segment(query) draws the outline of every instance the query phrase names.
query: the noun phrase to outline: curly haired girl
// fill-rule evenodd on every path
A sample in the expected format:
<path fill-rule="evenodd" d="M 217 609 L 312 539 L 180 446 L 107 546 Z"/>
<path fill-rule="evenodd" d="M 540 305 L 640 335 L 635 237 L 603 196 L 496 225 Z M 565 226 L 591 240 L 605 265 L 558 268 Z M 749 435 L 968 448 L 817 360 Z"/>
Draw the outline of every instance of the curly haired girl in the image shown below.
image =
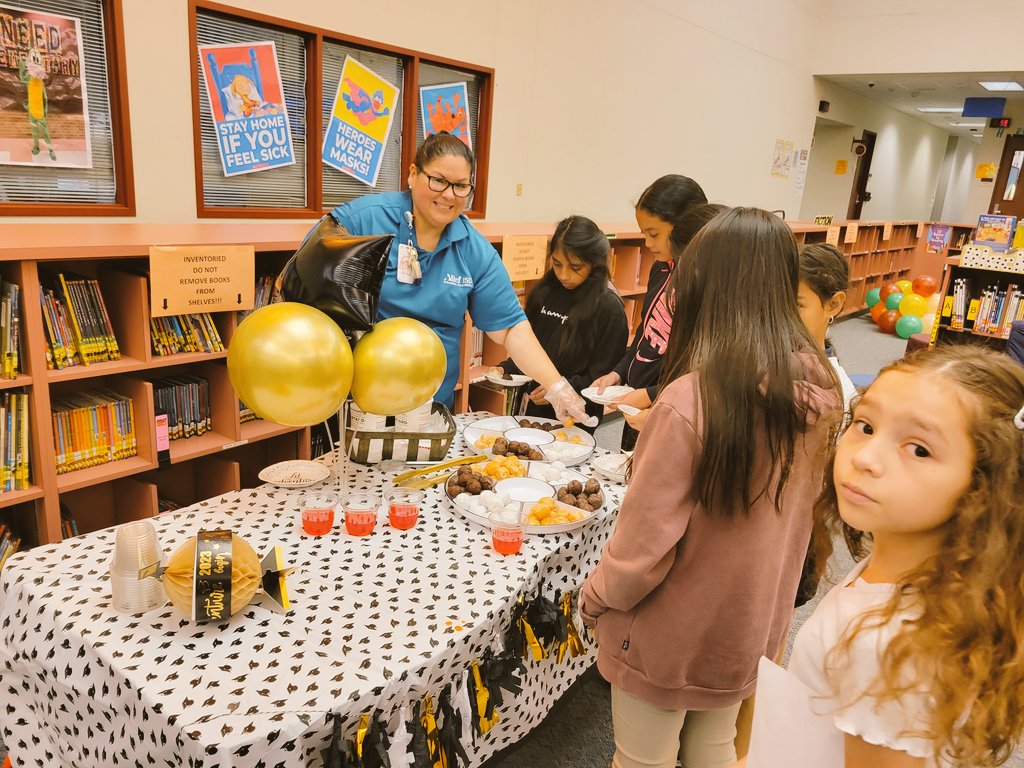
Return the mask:
<path fill-rule="evenodd" d="M 825 563 L 832 548 L 828 528 L 841 530 L 855 557 L 864 559 L 824 599 L 798 635 L 789 669 L 818 695 L 828 699 L 835 724 L 845 735 L 845 767 L 904 768 L 946 765 L 981 768 L 1005 763 L 1024 732 L 1024 439 L 1024 369 L 1003 355 L 973 347 L 949 346 L 912 355 L 885 368 L 853 408 L 852 421 L 838 443 L 825 490 L 816 507 L 817 562 Z"/>

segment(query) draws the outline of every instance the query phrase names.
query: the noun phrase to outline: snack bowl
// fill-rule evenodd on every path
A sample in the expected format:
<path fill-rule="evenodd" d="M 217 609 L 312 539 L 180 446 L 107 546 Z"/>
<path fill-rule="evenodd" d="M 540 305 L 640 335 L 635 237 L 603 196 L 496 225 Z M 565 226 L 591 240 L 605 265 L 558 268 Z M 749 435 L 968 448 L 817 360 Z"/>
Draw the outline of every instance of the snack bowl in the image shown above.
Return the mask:
<path fill-rule="evenodd" d="M 506 430 L 503 434 L 506 439 L 510 442 L 515 441 L 525 443 L 536 448 L 540 448 L 556 441 L 555 437 L 552 433 L 542 430 L 522 427 Z"/>
<path fill-rule="evenodd" d="M 626 473 L 628 463 L 630 456 L 621 454 L 607 454 L 594 459 L 591 465 L 595 472 L 605 478 L 617 483 L 624 484 L 627 482 Z"/>

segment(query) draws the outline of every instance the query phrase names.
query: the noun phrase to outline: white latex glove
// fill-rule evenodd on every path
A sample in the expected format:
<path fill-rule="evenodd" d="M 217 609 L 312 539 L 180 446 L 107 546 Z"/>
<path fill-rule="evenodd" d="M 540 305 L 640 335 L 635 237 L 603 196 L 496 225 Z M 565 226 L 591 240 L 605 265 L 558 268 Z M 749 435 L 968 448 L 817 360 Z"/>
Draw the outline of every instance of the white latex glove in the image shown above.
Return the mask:
<path fill-rule="evenodd" d="M 556 417 L 568 427 L 577 422 L 589 427 L 596 427 L 598 423 L 597 417 L 588 415 L 585 410 L 585 402 L 581 396 L 575 392 L 564 376 L 563 376 L 547 389 L 546 398 L 554 409 Z"/>

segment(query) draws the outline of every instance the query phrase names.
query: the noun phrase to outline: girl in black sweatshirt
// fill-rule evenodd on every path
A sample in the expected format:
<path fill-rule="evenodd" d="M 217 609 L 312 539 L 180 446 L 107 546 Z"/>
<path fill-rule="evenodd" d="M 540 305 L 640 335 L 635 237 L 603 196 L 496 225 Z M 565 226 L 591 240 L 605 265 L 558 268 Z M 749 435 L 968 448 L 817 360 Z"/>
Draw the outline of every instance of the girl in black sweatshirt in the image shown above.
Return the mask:
<path fill-rule="evenodd" d="M 558 223 L 547 248 L 550 267 L 530 293 L 526 305 L 526 313 L 535 334 L 550 359 L 576 391 L 586 387 L 601 373 L 613 367 L 625 353 L 628 329 L 622 301 L 609 282 L 609 245 L 607 237 L 590 218 L 571 216 Z M 526 415 L 554 418 L 554 412 L 545 398 L 545 388 L 528 386 Z M 504 374 L 521 373 L 509 359 L 499 365 Z M 603 406 L 587 402 L 587 413 L 602 418 Z"/>

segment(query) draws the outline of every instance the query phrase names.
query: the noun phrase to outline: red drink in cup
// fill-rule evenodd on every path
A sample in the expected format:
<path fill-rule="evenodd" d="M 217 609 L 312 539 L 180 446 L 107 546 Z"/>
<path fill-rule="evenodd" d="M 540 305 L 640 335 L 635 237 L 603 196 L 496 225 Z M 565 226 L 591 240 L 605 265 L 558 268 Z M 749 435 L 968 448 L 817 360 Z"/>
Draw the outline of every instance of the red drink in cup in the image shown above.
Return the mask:
<path fill-rule="evenodd" d="M 346 531 L 353 536 L 366 536 L 372 533 L 376 523 L 378 500 L 375 496 L 365 493 L 357 493 L 347 496 L 342 503 L 344 510 Z"/>
<path fill-rule="evenodd" d="M 309 495 L 303 499 L 302 520 L 303 530 L 308 534 L 314 536 L 320 536 L 329 532 L 333 526 L 334 518 L 334 508 L 337 502 L 335 497 L 323 494 Z"/>
<path fill-rule="evenodd" d="M 499 554 L 510 555 L 517 554 L 520 550 L 524 538 L 522 523 L 506 520 L 500 513 L 495 513 L 490 516 L 492 535 L 492 546 Z"/>
<path fill-rule="evenodd" d="M 388 491 L 385 495 L 388 505 L 389 520 L 392 527 L 399 530 L 408 530 L 415 526 L 418 518 L 420 504 L 424 496 L 421 491 L 399 488 L 395 488 Z"/>

